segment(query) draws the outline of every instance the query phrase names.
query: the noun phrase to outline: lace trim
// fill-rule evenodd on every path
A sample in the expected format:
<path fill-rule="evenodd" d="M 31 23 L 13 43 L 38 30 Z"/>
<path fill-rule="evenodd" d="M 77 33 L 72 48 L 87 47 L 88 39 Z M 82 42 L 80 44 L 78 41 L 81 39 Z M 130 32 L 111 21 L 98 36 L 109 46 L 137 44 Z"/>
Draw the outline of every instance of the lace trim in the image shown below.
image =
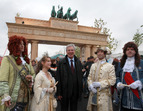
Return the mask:
<path fill-rule="evenodd" d="M 9 96 L 6 97 L 1 100 L 2 101 L 1 105 L 3 105 L 5 101 L 8 101 L 12 98 Z"/>

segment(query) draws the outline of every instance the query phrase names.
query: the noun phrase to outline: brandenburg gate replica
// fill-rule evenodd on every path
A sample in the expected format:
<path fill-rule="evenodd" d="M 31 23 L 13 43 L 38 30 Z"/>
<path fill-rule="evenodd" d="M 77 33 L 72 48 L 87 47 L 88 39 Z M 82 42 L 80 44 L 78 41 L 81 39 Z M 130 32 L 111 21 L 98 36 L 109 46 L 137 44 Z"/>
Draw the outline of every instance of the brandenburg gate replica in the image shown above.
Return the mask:
<path fill-rule="evenodd" d="M 87 57 L 96 55 L 94 53 L 96 50 L 97 46 L 106 46 L 107 44 L 107 35 L 99 33 L 101 32 L 101 29 L 97 28 L 84 26 L 78 25 L 78 21 L 76 21 L 64 19 L 52 17 L 48 20 L 40 20 L 27 18 L 19 17 L 15 17 L 15 23 L 7 23 L 8 29 L 8 37 L 13 36 L 11 35 L 16 35 L 25 37 L 31 45 L 31 60 L 37 58 L 38 54 L 38 44 L 42 44 L 61 45 L 66 45 L 71 43 L 76 45 L 76 46 L 80 47 L 80 55 L 82 59 L 82 61 L 87 59 Z"/>

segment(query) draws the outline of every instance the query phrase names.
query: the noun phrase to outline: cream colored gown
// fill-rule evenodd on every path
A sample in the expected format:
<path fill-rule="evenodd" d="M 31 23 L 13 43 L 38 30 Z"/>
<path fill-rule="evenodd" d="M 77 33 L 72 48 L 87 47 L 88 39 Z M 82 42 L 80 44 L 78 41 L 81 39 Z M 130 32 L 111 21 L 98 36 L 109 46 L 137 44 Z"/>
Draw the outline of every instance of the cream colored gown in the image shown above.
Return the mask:
<path fill-rule="evenodd" d="M 34 88 L 34 94 L 31 105 L 31 110 L 29 111 L 54 111 L 55 109 L 53 108 L 53 104 L 52 99 L 54 99 L 54 93 L 56 92 L 53 92 L 53 94 L 50 94 L 46 92 L 47 88 L 51 88 L 49 87 L 54 85 L 52 84 L 55 84 L 55 80 L 52 76 L 52 80 L 51 81 L 46 77 L 45 73 L 41 70 L 37 75 L 35 79 Z"/>

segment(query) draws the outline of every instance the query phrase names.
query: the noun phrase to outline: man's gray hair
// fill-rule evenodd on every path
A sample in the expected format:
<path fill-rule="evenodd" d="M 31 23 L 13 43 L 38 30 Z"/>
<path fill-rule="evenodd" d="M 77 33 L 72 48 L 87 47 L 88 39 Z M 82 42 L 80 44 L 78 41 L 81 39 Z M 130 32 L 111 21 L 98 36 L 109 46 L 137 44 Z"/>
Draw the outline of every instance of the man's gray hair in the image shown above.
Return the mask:
<path fill-rule="evenodd" d="M 73 44 L 68 44 L 66 47 L 66 51 L 68 47 L 73 47 L 75 51 L 75 45 Z"/>

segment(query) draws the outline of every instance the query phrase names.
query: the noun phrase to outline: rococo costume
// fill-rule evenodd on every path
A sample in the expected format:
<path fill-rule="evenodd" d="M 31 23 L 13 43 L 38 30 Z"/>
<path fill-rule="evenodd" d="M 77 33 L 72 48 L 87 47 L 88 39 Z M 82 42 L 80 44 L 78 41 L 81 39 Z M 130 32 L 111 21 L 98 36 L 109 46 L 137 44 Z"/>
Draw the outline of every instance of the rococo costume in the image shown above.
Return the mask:
<path fill-rule="evenodd" d="M 92 82 L 96 82 L 100 83 L 100 88 L 97 88 L 97 92 L 95 92 L 95 95 L 91 90 L 88 102 L 87 110 L 89 111 L 93 111 L 93 107 L 96 107 L 95 110 L 100 111 L 112 111 L 112 103 L 110 87 L 114 85 L 116 80 L 114 68 L 114 66 L 108 63 L 107 63 L 105 59 L 101 59 L 103 60 L 100 60 L 92 65 L 90 71 L 88 79 L 88 84 L 89 86 L 94 83 Z"/>
<path fill-rule="evenodd" d="M 122 88 L 124 89 L 120 91 L 121 97 L 120 95 L 121 103 L 121 107 L 129 109 L 140 110 L 142 111 L 143 109 L 143 95 L 142 93 L 143 89 L 142 91 L 143 77 L 143 61 L 141 60 L 139 65 L 137 68 L 134 63 L 135 59 L 133 56 L 132 58 L 128 58 L 127 57 L 126 62 L 123 68 L 120 67 L 120 64 L 117 71 L 117 84 L 121 82 L 121 83 L 126 84 L 130 84 L 136 81 L 137 85 L 141 85 L 139 86 L 142 88 L 132 89 L 128 87 Z M 134 80 L 130 83 L 128 83 L 132 80 L 130 79 L 132 79 Z"/>
<path fill-rule="evenodd" d="M 31 84 L 31 81 L 27 81 L 25 77 L 27 75 L 34 75 L 34 71 L 32 65 L 31 65 L 27 56 L 27 50 L 28 49 L 24 48 L 25 52 L 21 54 L 24 56 L 25 54 L 25 57 L 24 57 L 16 56 L 19 55 L 16 53 L 12 53 L 10 49 L 10 48 L 14 48 L 12 50 L 13 52 L 20 46 L 16 46 L 18 42 L 23 41 L 26 48 L 26 45 L 25 38 L 21 37 L 13 36 L 12 38 L 11 36 L 9 41 L 10 41 L 8 45 L 9 45 L 8 47 L 10 51 L 10 55 L 9 56 L 5 56 L 2 61 L 0 71 L 0 107 L 0 111 L 12 111 L 15 109 L 17 109 L 19 111 L 23 111 L 24 108 L 25 110 L 25 111 L 29 109 L 29 102 L 31 98 L 30 96 L 31 90 L 29 87 L 29 84 Z M 4 102 L 10 100 L 11 102 L 11 103 L 10 107 L 8 107 L 4 106 Z M 10 46 L 12 45 L 11 44 L 15 45 L 15 48 Z"/>

